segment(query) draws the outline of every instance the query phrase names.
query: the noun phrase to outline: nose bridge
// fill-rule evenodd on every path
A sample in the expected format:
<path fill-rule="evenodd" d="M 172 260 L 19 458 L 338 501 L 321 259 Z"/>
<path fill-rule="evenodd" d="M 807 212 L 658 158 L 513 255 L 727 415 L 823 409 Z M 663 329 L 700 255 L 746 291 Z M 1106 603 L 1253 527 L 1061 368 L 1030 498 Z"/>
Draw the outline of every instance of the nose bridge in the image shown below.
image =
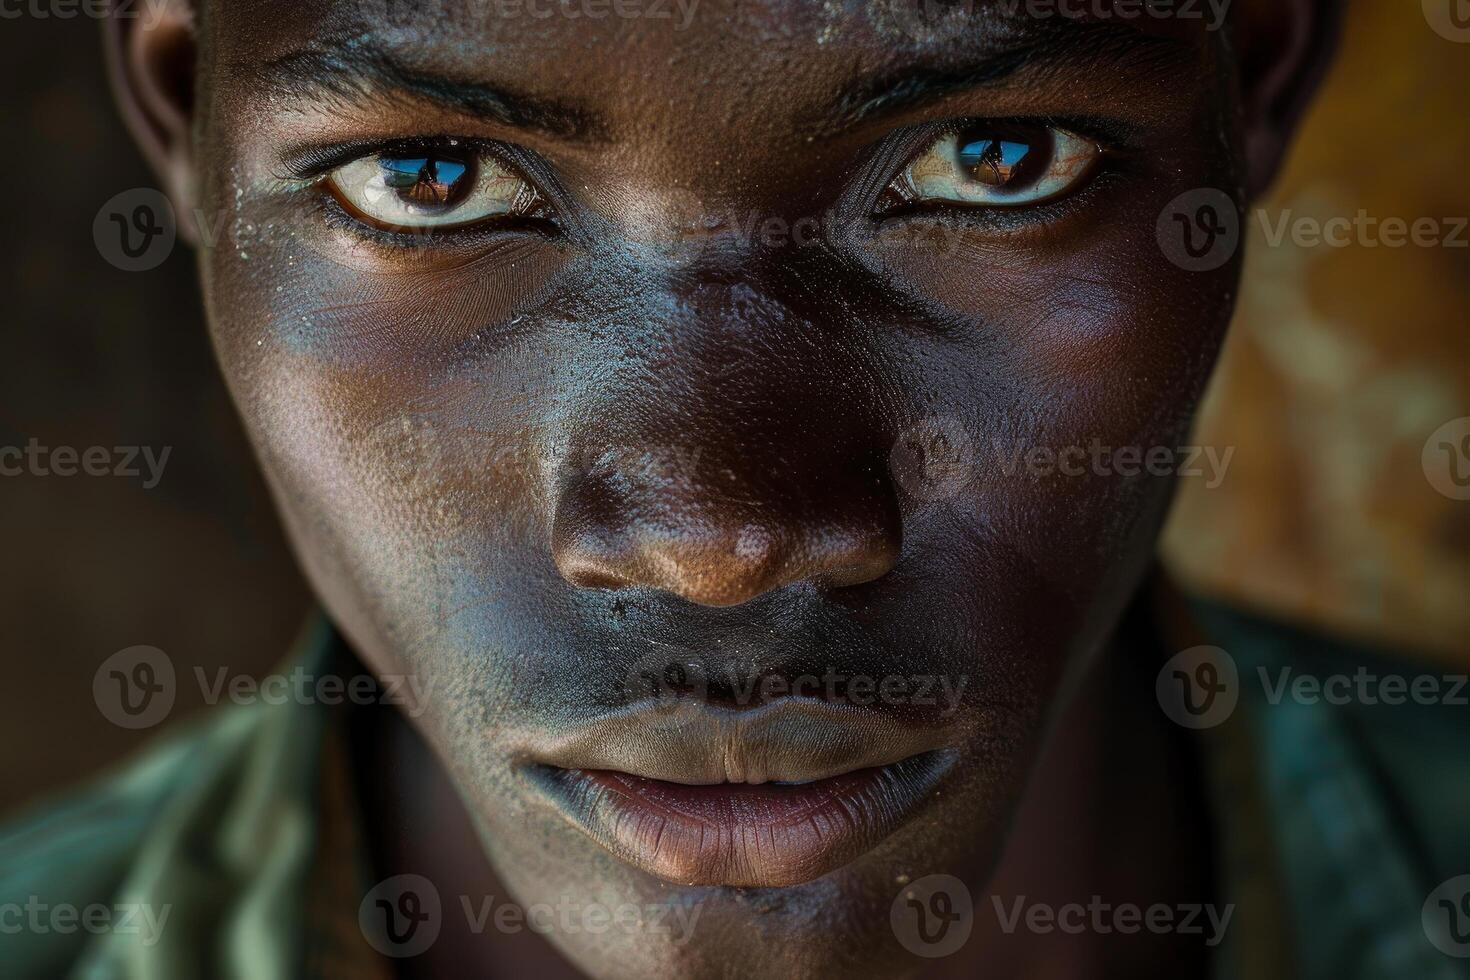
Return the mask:
<path fill-rule="evenodd" d="M 555 483 L 552 529 L 553 557 L 566 580 L 583 588 L 654 587 L 705 605 L 735 605 L 782 586 L 807 579 L 833 588 L 868 581 L 886 573 L 897 559 L 902 536 L 899 509 L 872 404 L 855 386 L 851 359 L 836 355 L 812 325 L 744 280 L 717 284 L 703 277 L 669 305 L 685 321 L 670 327 L 668 349 L 650 353 L 650 368 L 633 372 L 617 390 L 600 393 L 605 424 L 578 432 Z"/>

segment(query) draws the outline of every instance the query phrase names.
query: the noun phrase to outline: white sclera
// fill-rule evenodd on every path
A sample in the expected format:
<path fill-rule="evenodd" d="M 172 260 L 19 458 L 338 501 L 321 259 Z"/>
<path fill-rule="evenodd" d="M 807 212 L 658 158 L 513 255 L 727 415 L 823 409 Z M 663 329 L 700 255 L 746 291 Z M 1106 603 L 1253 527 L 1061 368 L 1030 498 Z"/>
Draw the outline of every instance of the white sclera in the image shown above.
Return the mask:
<path fill-rule="evenodd" d="M 959 132 L 952 132 L 936 140 L 905 169 L 904 178 L 910 192 L 918 200 L 966 204 L 1013 207 L 1039 203 L 1062 195 L 1084 180 L 1100 153 L 1097 145 L 1090 140 L 1060 129 L 1051 129 L 1050 134 L 1050 157 L 1041 176 L 1014 190 L 977 181 L 968 176 L 960 165 Z"/>
<path fill-rule="evenodd" d="M 345 202 L 368 218 L 383 225 L 408 228 L 449 228 L 467 225 L 491 216 L 515 212 L 519 199 L 531 192 L 525 180 L 487 155 L 478 156 L 462 179 L 473 180 L 473 187 L 450 206 L 437 211 L 405 198 L 400 189 L 389 186 L 387 173 L 381 164 L 383 154 L 372 154 L 353 161 L 335 170 L 329 177 Z"/>

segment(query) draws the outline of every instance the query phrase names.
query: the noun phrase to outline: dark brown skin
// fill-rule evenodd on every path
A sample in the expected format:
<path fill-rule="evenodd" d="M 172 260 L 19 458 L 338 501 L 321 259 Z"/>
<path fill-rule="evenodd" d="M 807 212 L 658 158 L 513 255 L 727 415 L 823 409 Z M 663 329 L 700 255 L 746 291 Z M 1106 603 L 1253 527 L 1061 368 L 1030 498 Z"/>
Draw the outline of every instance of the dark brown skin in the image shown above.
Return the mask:
<path fill-rule="evenodd" d="M 1232 37 L 1195 21 L 1008 20 L 979 3 L 967 31 L 914 38 L 881 5 L 703 1 L 684 31 L 663 20 L 373 18 L 374 3 L 292 2 L 212 5 L 192 35 L 184 5 L 150 31 L 123 23 L 110 34 L 124 108 L 183 215 L 201 211 L 199 262 L 217 354 L 303 564 L 333 619 L 375 672 L 417 675 L 433 692 L 412 730 L 378 718 L 360 762 L 385 788 L 372 802 L 380 871 L 429 873 L 445 896 L 512 893 L 520 902 L 702 903 L 696 936 L 685 946 L 619 932 L 551 936 L 561 955 L 595 977 L 898 975 L 928 966 L 901 948 L 887 922 L 901 879 L 947 872 L 968 882 L 982 924 L 966 949 L 943 965 L 957 976 L 1107 973 L 1109 966 L 1189 964 L 1205 952 L 1166 935 L 1040 943 L 990 929 L 989 893 L 1181 901 L 1207 894 L 1199 841 L 1178 836 L 1194 807 L 1145 684 L 1118 683 L 1127 650 L 1099 658 L 1147 568 L 1172 485 L 1164 478 L 1006 476 L 987 466 L 989 446 L 1179 446 L 1230 317 L 1240 257 L 1213 272 L 1188 272 L 1163 259 L 1153 229 L 1167 202 L 1196 187 L 1224 188 L 1242 206 L 1269 178 L 1323 56 L 1330 3 L 1294 0 L 1248 5 Z M 555 734 L 626 703 L 625 678 L 658 649 L 769 674 L 927 675 L 966 685 L 956 713 L 891 708 L 908 723 L 931 728 L 956 759 L 940 791 L 878 845 L 812 877 L 748 853 L 727 864 L 674 853 L 682 885 L 609 853 L 562 817 L 517 769 Z M 280 180 L 301 149 L 447 136 L 495 141 L 548 202 L 542 217 L 413 241 L 354 225 L 316 184 Z M 878 217 L 879 191 L 949 120 L 1081 119 L 1107 151 L 1095 175 L 1060 200 L 1005 212 L 934 206 Z M 958 421 L 982 448 L 979 476 L 955 498 L 926 502 L 898 486 L 888 460 L 900 433 L 935 416 Z M 452 929 L 407 971 L 484 974 L 554 956 L 540 938 L 461 935 Z M 509 93 L 495 119 L 441 99 L 448 82 L 394 92 L 354 72 L 389 55 L 424 76 Z M 731 220 L 818 220 L 816 242 L 752 242 Z M 1045 817 L 1073 814 L 1065 842 Z M 1068 704 L 1057 692 L 1069 676 L 1084 694 Z M 307 52 L 337 59 L 330 78 Z"/>

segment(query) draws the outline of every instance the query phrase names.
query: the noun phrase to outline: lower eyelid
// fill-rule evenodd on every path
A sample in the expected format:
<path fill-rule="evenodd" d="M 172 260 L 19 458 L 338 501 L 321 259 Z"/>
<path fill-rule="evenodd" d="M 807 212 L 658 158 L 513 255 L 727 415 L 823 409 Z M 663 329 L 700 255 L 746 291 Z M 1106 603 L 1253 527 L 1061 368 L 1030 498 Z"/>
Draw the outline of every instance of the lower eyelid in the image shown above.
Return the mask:
<path fill-rule="evenodd" d="M 1005 235 L 1033 230 L 1060 223 L 1097 203 L 1101 195 L 1120 192 L 1127 185 L 1129 174 L 1126 167 L 1115 166 L 1109 155 L 1104 152 L 1094 165 L 1093 170 L 1075 190 L 1041 202 L 1010 206 L 988 204 L 972 205 L 956 202 L 920 201 L 894 207 L 873 217 L 874 230 L 894 226 L 920 225 L 961 227 L 979 234 Z"/>
<path fill-rule="evenodd" d="M 329 188 L 318 182 L 306 203 L 309 217 L 317 220 L 334 233 L 350 235 L 370 246 L 400 254 L 413 253 L 422 254 L 432 251 L 448 252 L 485 245 L 491 238 L 502 238 L 508 234 L 536 234 L 549 239 L 561 231 L 550 217 L 524 217 L 497 215 L 462 225 L 414 230 L 395 230 L 370 224 L 354 216 Z"/>

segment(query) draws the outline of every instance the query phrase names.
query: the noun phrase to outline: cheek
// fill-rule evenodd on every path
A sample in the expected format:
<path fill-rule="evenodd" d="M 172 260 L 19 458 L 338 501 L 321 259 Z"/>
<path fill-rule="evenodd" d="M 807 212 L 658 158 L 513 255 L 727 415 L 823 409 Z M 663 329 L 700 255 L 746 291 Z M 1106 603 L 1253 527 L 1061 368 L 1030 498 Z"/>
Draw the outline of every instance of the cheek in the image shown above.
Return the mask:
<path fill-rule="evenodd" d="M 245 262 L 238 254 L 218 252 L 205 256 L 210 319 L 221 364 L 262 462 L 300 559 L 327 607 L 365 657 L 381 669 L 402 669 L 464 596 L 465 582 L 515 543 L 535 520 L 526 508 L 536 452 L 524 430 L 525 391 L 547 367 L 503 337 L 493 367 L 461 372 L 447 367 L 448 336 L 468 336 L 501 326 L 516 315 L 492 306 L 497 290 L 471 275 L 450 283 L 443 273 L 423 273 L 424 293 L 407 288 L 405 275 L 385 276 L 310 257 L 311 253 L 283 245 L 275 251 L 257 248 Z M 423 339 L 411 351 L 406 338 Z"/>
<path fill-rule="evenodd" d="M 920 356 L 917 385 L 944 390 L 946 407 L 929 412 L 949 415 L 969 440 L 961 452 L 964 471 L 974 478 L 940 508 L 914 514 L 905 533 L 914 552 L 938 555 L 971 600 L 976 630 L 1003 640 L 1016 663 L 1044 673 L 1025 682 L 1043 693 L 1066 657 L 1091 651 L 1105 637 L 1147 565 L 1174 484 L 1173 473 L 1189 456 L 1187 426 L 1227 326 L 1238 269 L 1235 264 L 1207 273 L 1188 272 L 1162 259 L 1149 228 L 1137 235 L 1113 235 L 1106 244 L 1010 251 L 974 249 L 958 271 L 926 272 L 945 277 L 942 312 Z"/>
<path fill-rule="evenodd" d="M 205 250 L 204 260 L 212 296 L 218 295 L 216 334 L 222 350 L 249 358 L 252 346 L 274 345 L 351 371 L 388 371 L 404 362 L 449 364 L 510 339 L 519 313 L 536 305 L 541 290 L 566 260 L 565 248 L 539 235 L 504 233 L 473 242 L 406 235 L 388 241 L 348 231 L 325 213 L 322 191 L 303 190 L 277 195 L 243 196 L 240 216 L 217 231 L 215 245 Z"/>
<path fill-rule="evenodd" d="M 313 518 L 340 531 L 358 520 L 388 539 L 444 534 L 466 523 L 486 498 L 504 496 L 507 482 L 526 469 L 517 455 L 526 450 L 516 430 L 525 393 L 547 369 L 522 347 L 515 327 L 564 259 L 556 248 L 533 236 L 510 237 L 462 255 L 451 250 L 373 245 L 331 226 L 303 200 L 254 202 L 247 195 L 239 228 L 202 256 L 210 321 L 223 370 L 287 511 L 315 506 L 324 513 Z"/>

